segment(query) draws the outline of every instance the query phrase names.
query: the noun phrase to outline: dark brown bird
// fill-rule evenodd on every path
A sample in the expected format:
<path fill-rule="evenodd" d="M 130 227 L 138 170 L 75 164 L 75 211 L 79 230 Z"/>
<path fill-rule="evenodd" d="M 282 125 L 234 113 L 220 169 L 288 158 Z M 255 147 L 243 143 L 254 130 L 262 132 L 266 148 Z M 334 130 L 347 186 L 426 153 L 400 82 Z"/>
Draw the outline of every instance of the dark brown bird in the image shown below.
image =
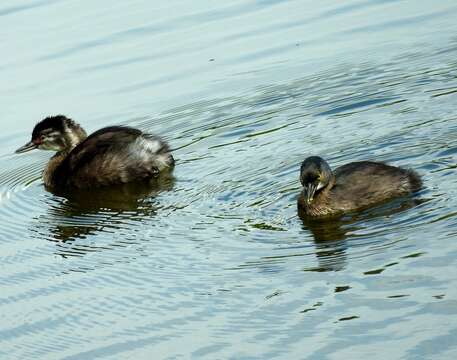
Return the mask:
<path fill-rule="evenodd" d="M 312 156 L 303 161 L 300 171 L 300 181 L 304 188 L 298 198 L 298 211 L 307 216 L 316 217 L 341 215 L 347 212 L 364 209 L 391 199 L 407 195 L 419 190 L 422 185 L 419 175 L 413 171 L 376 162 L 352 162 L 337 168 L 333 172 L 325 160 L 317 156 Z"/>
<path fill-rule="evenodd" d="M 43 173 L 43 179 L 46 187 L 60 190 L 72 188 L 86 189 L 94 187 L 105 186 L 145 180 L 157 177 L 160 173 L 173 170 L 174 162 L 168 144 L 156 136 L 144 133 L 137 129 L 125 126 L 113 126 L 103 128 L 88 136 L 81 126 L 72 120 L 62 115 L 46 118 L 38 123 L 33 130 L 31 141 L 15 151 L 21 153 L 35 149 L 50 150 L 56 151 L 55 155 L 50 159 Z"/>

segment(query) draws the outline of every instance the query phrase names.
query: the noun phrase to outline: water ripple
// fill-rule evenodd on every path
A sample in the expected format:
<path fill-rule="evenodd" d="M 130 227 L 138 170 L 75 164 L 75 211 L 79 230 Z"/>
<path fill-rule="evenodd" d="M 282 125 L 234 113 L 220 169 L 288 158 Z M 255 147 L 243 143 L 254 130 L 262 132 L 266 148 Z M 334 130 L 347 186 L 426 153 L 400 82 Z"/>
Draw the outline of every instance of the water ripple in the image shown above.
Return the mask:
<path fill-rule="evenodd" d="M 130 358 L 205 358 L 307 358 L 369 356 L 382 345 L 394 357 L 452 357 L 455 327 L 449 320 L 455 315 L 456 217 L 456 138 L 455 97 L 457 66 L 454 33 L 456 8 L 450 1 L 433 6 L 402 1 L 355 1 L 345 4 L 330 2 L 310 7 L 299 1 L 270 0 L 229 4 L 177 3 L 94 4 L 91 9 L 69 2 L 39 1 L 0 8 L 6 31 L 2 61 L 4 109 L 4 154 L 0 156 L 0 247 L 2 270 L 0 353 L 5 358 L 45 359 Z M 41 173 L 50 153 L 10 154 L 19 144 L 28 140 L 31 124 L 18 122 L 51 110 L 67 112 L 91 131 L 108 124 L 131 125 L 167 138 L 177 161 L 174 177 L 156 188 L 127 187 L 86 193 L 51 194 L 42 186 Z M 301 189 L 298 176 L 300 162 L 311 153 L 325 157 L 333 168 L 355 160 L 375 160 L 415 169 L 422 175 L 425 187 L 418 194 L 329 222 L 310 222 L 297 216 L 296 198 Z M 17 25 L 26 26 L 28 37 L 22 36 Z M 33 18 L 43 19 L 38 32 Z"/>

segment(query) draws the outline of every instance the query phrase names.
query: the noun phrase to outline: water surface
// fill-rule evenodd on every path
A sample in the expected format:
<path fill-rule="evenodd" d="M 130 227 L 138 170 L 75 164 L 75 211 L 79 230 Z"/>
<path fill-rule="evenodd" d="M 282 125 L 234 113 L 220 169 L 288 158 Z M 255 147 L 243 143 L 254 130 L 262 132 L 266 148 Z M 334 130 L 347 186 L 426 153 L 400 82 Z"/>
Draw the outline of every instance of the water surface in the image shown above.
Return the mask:
<path fill-rule="evenodd" d="M 454 358 L 457 354 L 457 250 L 456 185 L 457 123 L 456 118 L 457 75 L 456 6 L 454 1 L 426 2 L 404 1 L 325 1 L 318 5 L 309 1 L 159 2 L 133 1 L 126 3 L 41 0 L 1 3 L 0 20 L 3 24 L 1 72 L 2 125 L 0 161 L 0 212 L 1 296 L 0 356 L 10 359 L 120 359 L 183 358 L 233 359 L 272 358 Z M 152 190 L 103 191 L 88 197 L 63 197 L 45 191 L 40 174 L 51 153 L 39 152 L 17 155 L 12 152 L 28 140 L 34 124 L 44 116 L 60 113 L 73 117 L 90 132 L 105 125 L 126 124 L 163 136 L 172 145 L 177 163 L 173 179 Z M 334 167 L 356 160 L 375 160 L 415 169 L 423 178 L 425 188 L 413 199 L 404 199 L 329 223 L 308 224 L 296 215 L 296 198 L 300 190 L 298 171 L 300 162 L 310 154 L 322 155 Z"/>

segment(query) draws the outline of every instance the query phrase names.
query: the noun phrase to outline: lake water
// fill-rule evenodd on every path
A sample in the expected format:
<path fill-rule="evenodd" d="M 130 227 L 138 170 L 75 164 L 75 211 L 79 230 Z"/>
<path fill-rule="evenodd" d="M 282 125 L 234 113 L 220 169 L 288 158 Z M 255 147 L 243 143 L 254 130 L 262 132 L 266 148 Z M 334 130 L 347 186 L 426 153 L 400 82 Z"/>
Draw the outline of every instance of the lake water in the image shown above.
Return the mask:
<path fill-rule="evenodd" d="M 179 1 L 134 1 L 11 0 L 0 3 L 1 42 L 0 75 L 1 148 L 0 155 L 0 359 L 331 359 L 456 359 L 457 353 L 457 3 L 453 1 L 295 1 L 291 0 Z M 51 153 L 39 151 L 18 155 L 12 152 L 28 140 L 34 124 L 47 115 L 64 113 L 91 132 L 106 125 L 126 124 L 163 136 L 172 146 L 177 163 L 173 181 L 135 200 L 104 191 L 87 200 L 58 197 L 44 189 L 40 174 Z M 415 169 L 423 177 L 425 188 L 413 199 L 404 199 L 326 224 L 305 224 L 297 215 L 296 198 L 300 190 L 298 175 L 300 162 L 308 155 L 323 155 L 333 167 L 355 160 L 377 160 Z"/>

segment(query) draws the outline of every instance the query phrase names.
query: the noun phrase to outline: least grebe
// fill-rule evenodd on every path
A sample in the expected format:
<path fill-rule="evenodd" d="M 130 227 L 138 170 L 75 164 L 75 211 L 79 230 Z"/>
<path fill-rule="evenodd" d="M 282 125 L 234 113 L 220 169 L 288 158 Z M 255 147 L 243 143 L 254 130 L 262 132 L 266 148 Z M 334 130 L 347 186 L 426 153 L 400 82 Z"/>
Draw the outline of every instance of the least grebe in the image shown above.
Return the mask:
<path fill-rule="evenodd" d="M 300 171 L 300 181 L 304 187 L 298 199 L 298 207 L 300 212 L 307 216 L 314 217 L 339 215 L 350 211 L 359 210 L 378 204 L 387 200 L 413 193 L 421 188 L 422 183 L 418 174 L 411 170 L 387 165 L 383 163 L 365 161 L 348 163 L 332 171 L 326 161 L 316 155 L 305 159 L 302 164 Z"/>
<path fill-rule="evenodd" d="M 16 150 L 16 154 L 36 149 L 57 151 L 55 155 L 50 159 L 43 173 L 43 179 L 46 187 L 59 190 L 71 188 L 85 189 L 95 187 L 126 183 L 145 180 L 157 177 L 159 174 L 173 169 L 174 161 L 167 143 L 158 137 L 127 126 L 113 126 L 103 128 L 88 136 L 82 127 L 71 119 L 62 115 L 58 115 L 45 118 L 34 127 L 31 141 Z"/>

